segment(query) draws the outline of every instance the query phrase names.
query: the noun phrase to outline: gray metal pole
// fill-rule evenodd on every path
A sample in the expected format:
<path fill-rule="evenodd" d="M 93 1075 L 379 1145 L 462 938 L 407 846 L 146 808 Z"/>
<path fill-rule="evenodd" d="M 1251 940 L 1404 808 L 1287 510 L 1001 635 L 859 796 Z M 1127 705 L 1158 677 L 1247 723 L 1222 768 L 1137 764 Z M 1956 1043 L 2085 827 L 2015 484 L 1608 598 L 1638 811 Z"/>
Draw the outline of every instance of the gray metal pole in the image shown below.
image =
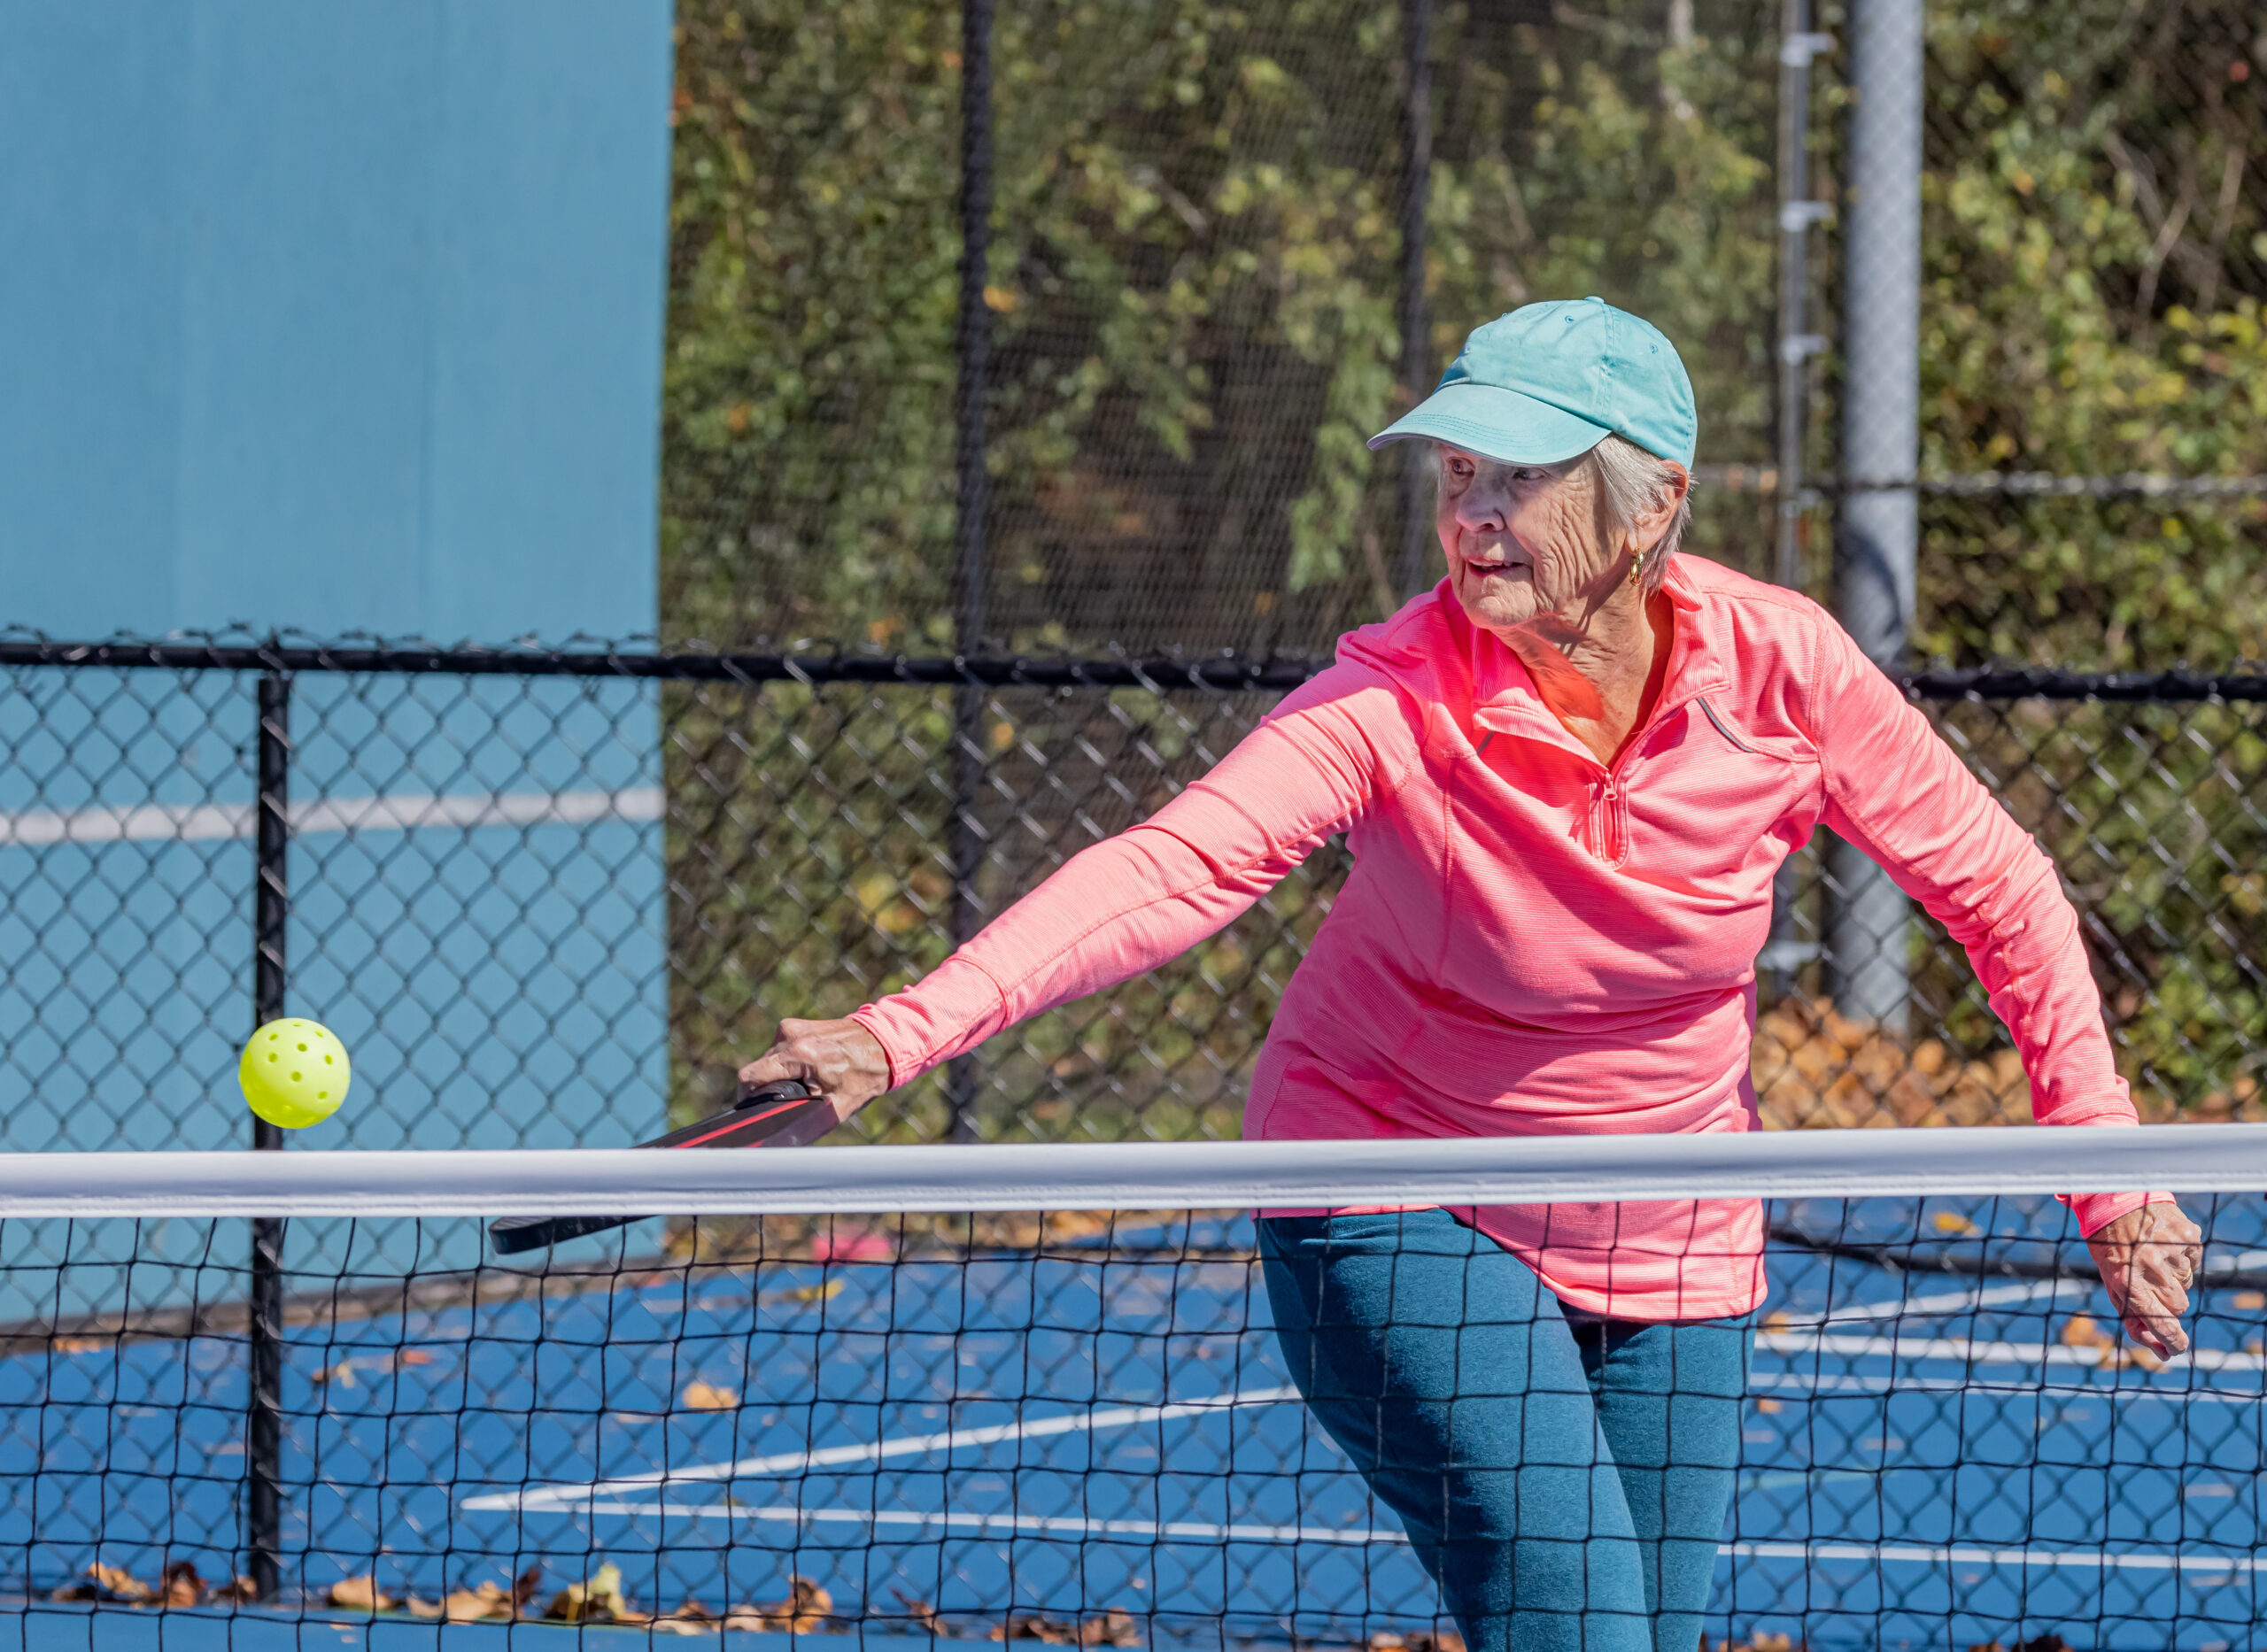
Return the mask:
<path fill-rule="evenodd" d="M 1777 508 L 1774 579 L 1791 590 L 1806 588 L 1801 537 L 1806 513 L 1814 501 L 1803 481 L 1810 359 L 1826 347 L 1823 337 L 1809 330 L 1806 319 L 1809 281 L 1807 230 L 1830 214 L 1830 207 L 1811 199 L 1807 170 L 1811 62 L 1832 46 L 1831 37 L 1811 31 L 1810 0 L 1783 0 L 1778 149 L 1780 305 L 1778 321 L 1778 456 L 1776 483 Z M 1816 941 L 1803 939 L 1798 912 L 1799 871 L 1791 859 L 1775 877 L 1773 921 L 1769 939 L 1757 961 L 1760 997 L 1767 1005 L 1796 990 L 1798 970 L 1819 953 Z"/>
<path fill-rule="evenodd" d="M 1863 651 L 1886 671 L 1905 667 L 1915 596 L 1917 537 L 1918 386 L 1923 43 L 1923 0 L 1853 0 L 1847 31 L 1853 100 L 1850 121 L 1845 218 L 1844 387 L 1841 467 L 1844 488 L 1836 550 L 1839 618 Z M 1911 905 L 1881 869 L 1856 848 L 1837 842 L 1830 857 L 1830 909 L 1828 940 L 1833 992 L 1843 1013 L 1902 1034 L 1908 1014 Z"/>

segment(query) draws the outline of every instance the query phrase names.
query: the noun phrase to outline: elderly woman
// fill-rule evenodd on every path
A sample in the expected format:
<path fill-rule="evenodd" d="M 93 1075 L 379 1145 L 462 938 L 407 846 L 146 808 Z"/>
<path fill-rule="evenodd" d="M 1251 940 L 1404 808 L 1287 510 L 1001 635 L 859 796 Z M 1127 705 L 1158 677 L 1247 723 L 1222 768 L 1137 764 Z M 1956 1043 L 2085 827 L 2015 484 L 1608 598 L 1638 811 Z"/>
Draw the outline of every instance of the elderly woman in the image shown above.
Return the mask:
<path fill-rule="evenodd" d="M 1531 305 L 1477 329 L 1432 396 L 1375 440 L 1434 443 L 1446 580 L 1386 621 L 1345 637 L 1334 667 L 1290 696 L 1211 773 L 1142 824 L 1082 853 L 916 986 L 838 1022 L 784 1022 L 777 1045 L 742 1076 L 812 1081 L 842 1115 L 1028 1016 L 1157 966 L 1230 921 L 1333 833 L 1348 833 L 1354 869 L 1281 1002 L 1251 1085 L 1246 1136 L 1278 1139 L 1748 1131 L 1758 1127 L 1748 1055 L 1775 871 L 1822 823 L 1867 851 L 1961 941 L 2023 1056 L 2041 1124 L 2125 1126 L 2136 1116 L 2113 1061 L 2076 920 L 2049 862 L 1831 619 L 1802 597 L 1679 553 L 1697 430 L 1691 387 L 1674 347 L 1651 325 L 1592 298 Z M 1753 1200 L 1675 1203 L 1262 1214 L 1259 1241 L 1281 1345 L 1312 1411 L 1404 1525 L 1473 1648 L 1689 1652 L 1698 1640 L 1733 1484 L 1752 1314 L 1762 1296 L 1763 1213 Z M 2132 1337 L 2161 1355 L 2177 1352 L 2201 1235 L 2168 1198 L 2102 1193 L 2069 1199 Z"/>

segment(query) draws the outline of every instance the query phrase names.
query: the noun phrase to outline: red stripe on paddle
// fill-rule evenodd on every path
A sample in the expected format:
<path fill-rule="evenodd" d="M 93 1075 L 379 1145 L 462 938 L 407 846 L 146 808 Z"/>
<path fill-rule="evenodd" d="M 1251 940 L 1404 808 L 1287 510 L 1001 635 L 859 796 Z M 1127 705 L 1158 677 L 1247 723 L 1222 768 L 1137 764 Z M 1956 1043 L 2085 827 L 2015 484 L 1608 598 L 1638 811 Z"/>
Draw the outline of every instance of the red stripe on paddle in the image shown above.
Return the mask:
<path fill-rule="evenodd" d="M 734 1115 L 731 1122 L 705 1135 L 676 1145 L 680 1148 L 692 1148 L 701 1146 L 718 1138 L 744 1129 L 749 1125 L 793 1108 L 812 1105 L 819 1098 L 804 1098 L 783 1103 L 763 1111 Z"/>

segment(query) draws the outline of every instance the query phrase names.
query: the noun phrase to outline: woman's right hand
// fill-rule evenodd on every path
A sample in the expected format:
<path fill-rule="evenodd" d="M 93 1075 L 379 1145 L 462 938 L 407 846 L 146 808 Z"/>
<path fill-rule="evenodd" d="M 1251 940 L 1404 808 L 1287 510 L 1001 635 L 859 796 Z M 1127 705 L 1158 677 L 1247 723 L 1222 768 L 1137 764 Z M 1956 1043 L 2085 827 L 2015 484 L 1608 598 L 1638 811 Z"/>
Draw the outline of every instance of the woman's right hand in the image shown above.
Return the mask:
<path fill-rule="evenodd" d="M 891 1087 L 889 1060 L 879 1041 L 863 1025 L 850 1018 L 815 1021 L 783 1018 L 770 1050 L 739 1070 L 742 1089 L 788 1078 L 801 1080 L 832 1104 L 839 1123 Z"/>

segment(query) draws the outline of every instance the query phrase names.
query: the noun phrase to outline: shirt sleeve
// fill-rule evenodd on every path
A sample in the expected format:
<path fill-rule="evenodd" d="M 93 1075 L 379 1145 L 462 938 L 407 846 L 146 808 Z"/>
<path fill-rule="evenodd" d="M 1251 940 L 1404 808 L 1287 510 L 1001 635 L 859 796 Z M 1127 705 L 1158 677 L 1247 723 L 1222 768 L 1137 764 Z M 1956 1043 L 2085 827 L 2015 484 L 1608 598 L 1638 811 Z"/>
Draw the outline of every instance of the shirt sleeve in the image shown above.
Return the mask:
<path fill-rule="evenodd" d="M 1962 946 L 1995 1013 L 2011 1032 L 2030 1081 L 2034 1117 L 2040 1125 L 2132 1125 L 2139 1123 L 2126 1082 L 2117 1072 L 2078 922 L 2049 858 L 1966 768 L 1928 722 L 1839 626 L 1821 615 L 1819 656 L 1813 675 L 1812 734 L 1823 760 L 1827 825 L 1872 857 Z M 2122 1193 L 2064 1196 L 2086 1235 L 2125 1212 L 2170 1195 Z"/>
<path fill-rule="evenodd" d="M 894 1087 L 1017 1023 L 1161 965 L 1234 920 L 1319 846 L 1394 790 L 1420 760 L 1421 722 L 1384 679 L 1366 666 L 1337 664 L 1289 696 L 1217 766 L 1146 821 L 1076 855 L 917 984 L 854 1013 L 886 1051 Z"/>

